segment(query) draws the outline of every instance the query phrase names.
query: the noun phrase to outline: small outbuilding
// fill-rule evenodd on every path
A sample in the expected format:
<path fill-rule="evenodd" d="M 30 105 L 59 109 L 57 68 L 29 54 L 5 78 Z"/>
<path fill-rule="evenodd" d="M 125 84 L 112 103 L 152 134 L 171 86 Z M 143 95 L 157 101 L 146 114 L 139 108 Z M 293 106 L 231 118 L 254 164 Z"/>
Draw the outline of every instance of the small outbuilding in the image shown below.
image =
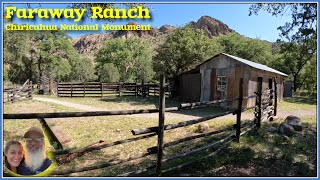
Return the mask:
<path fill-rule="evenodd" d="M 217 100 L 232 99 L 238 97 L 239 89 L 239 84 L 240 78 L 243 78 L 243 95 L 248 96 L 255 95 L 254 92 L 257 92 L 258 84 L 258 78 L 261 77 L 263 81 L 262 87 L 262 91 L 269 89 L 274 89 L 274 80 L 277 80 L 277 94 L 279 102 L 283 99 L 284 84 L 284 80 L 287 75 L 281 72 L 267 66 L 234 56 L 225 53 L 221 53 L 204 62 L 193 69 L 180 75 L 180 82 L 179 86 L 180 92 L 180 100 L 184 102 L 200 102 Z M 243 107 L 250 107 L 255 105 L 255 99 L 247 99 L 243 101 Z M 237 107 L 237 101 L 232 103 L 220 104 L 225 107 Z"/>

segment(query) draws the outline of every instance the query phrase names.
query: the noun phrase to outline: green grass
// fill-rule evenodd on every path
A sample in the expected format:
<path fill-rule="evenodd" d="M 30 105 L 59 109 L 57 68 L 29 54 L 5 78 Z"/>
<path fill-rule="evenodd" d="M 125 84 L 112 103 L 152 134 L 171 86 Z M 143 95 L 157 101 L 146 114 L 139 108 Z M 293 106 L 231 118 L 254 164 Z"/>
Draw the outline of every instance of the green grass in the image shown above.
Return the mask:
<path fill-rule="evenodd" d="M 128 109 L 137 109 L 158 108 L 159 100 L 160 99 L 156 96 L 152 96 L 145 98 L 141 97 L 129 96 L 120 96 L 122 97 L 116 96 L 107 96 L 102 98 L 98 97 L 79 97 L 75 98 L 65 97 L 58 97 L 46 95 L 47 96 L 37 96 L 35 97 L 40 97 L 51 98 L 62 101 L 69 102 L 86 105 L 98 108 L 103 108 L 111 110 Z M 177 101 L 166 99 L 166 107 L 169 107 L 176 106 L 179 104 Z"/>
<path fill-rule="evenodd" d="M 302 121 L 305 129 L 302 132 L 296 133 L 293 137 L 287 138 L 278 134 L 269 133 L 266 129 L 271 125 L 275 126 L 279 125 L 282 120 L 276 121 L 278 122 L 264 124 L 258 131 L 249 133 L 248 135 L 241 137 L 240 143 L 233 143 L 219 156 L 214 157 L 198 163 L 197 165 L 190 166 L 182 172 L 187 172 L 191 176 L 311 176 L 315 177 L 317 170 L 316 164 L 317 158 L 317 148 L 316 119 L 313 117 L 304 117 Z M 173 176 L 180 172 L 173 172 L 165 175 L 169 176 Z"/>
<path fill-rule="evenodd" d="M 299 97 L 289 98 L 284 98 L 283 101 L 279 103 L 279 108 L 282 109 L 289 111 L 302 110 L 316 110 L 317 100 L 313 98 L 305 97 L 297 96 Z"/>
<path fill-rule="evenodd" d="M 273 123 L 265 125 L 256 133 L 251 133 L 242 137 L 240 143 L 234 143 L 220 155 L 213 158 L 209 158 L 189 167 L 185 171 L 191 176 L 231 176 L 246 175 L 236 169 L 244 170 L 250 176 L 284 176 L 288 175 L 307 176 L 313 176 L 316 170 L 311 167 L 315 165 L 312 158 L 316 158 L 316 136 L 313 131 L 316 130 L 316 117 L 312 115 L 302 115 L 301 118 L 305 127 L 302 134 L 298 134 L 288 139 L 276 134 L 270 134 L 265 130 L 269 125 L 276 126 L 284 119 L 279 119 Z M 147 115 L 119 116 L 106 116 L 71 118 L 60 118 L 49 121 L 49 126 L 60 126 L 72 141 L 70 148 L 81 148 L 102 140 L 107 143 L 135 137 L 131 132 L 132 129 L 137 129 L 156 126 L 158 125 L 158 115 L 151 116 Z M 147 148 L 158 145 L 156 136 L 151 138 L 130 143 L 107 148 L 97 151 L 91 152 L 59 167 L 59 169 L 79 168 L 92 165 L 101 162 L 124 159 L 142 153 L 146 152 Z M 153 108 L 157 107 L 158 98 L 154 97 L 147 98 L 135 97 L 124 97 L 88 98 L 57 98 L 50 96 L 38 96 L 57 99 L 63 101 L 81 104 L 100 108 L 104 108 L 112 110 L 121 109 L 140 109 Z M 82 111 L 75 109 L 54 104 L 35 101 L 23 101 L 4 105 L 4 113 L 60 112 L 67 112 Z M 117 166 L 79 173 L 70 174 L 72 176 L 114 176 L 143 167 L 155 164 L 155 154 L 147 158 L 131 161 Z M 4 120 L 4 139 L 21 139 L 24 132 L 31 126 L 41 126 L 37 120 Z M 187 120 L 185 115 L 191 115 L 195 117 L 203 117 L 212 114 L 218 113 L 223 111 L 221 108 L 207 108 L 179 111 L 173 117 L 171 113 L 166 113 L 166 124 L 178 123 Z M 195 148 L 203 146 L 218 139 L 217 137 L 206 137 L 177 145 L 167 148 L 165 152 L 165 157 L 169 157 Z M 298 110 L 315 110 L 316 106 L 312 100 L 303 105 L 304 100 L 297 99 L 285 100 L 279 104 L 279 108 L 294 113 Z M 165 137 L 164 141 L 168 142 L 196 134 L 197 125 L 187 126 L 188 127 L 179 128 L 165 132 Z M 219 121 L 213 120 L 207 121 L 210 126 L 211 130 L 218 130 L 228 126 L 232 126 L 235 122 L 235 118 Z M 169 168 L 190 161 L 205 154 L 199 154 L 193 156 L 176 160 L 165 164 L 164 167 Z M 175 171 L 170 173 L 165 174 L 165 176 L 179 176 L 180 172 Z M 178 102 L 168 100 L 167 107 L 172 106 L 176 106 Z M 142 176 L 149 175 L 143 173 L 137 176 Z M 284 168 L 283 175 L 279 169 Z M 270 171 L 262 167 L 270 167 Z M 225 169 L 216 170 L 224 166 Z M 289 169 L 290 166 L 293 166 L 293 170 Z M 228 174 L 228 172 L 234 172 L 234 174 Z"/>

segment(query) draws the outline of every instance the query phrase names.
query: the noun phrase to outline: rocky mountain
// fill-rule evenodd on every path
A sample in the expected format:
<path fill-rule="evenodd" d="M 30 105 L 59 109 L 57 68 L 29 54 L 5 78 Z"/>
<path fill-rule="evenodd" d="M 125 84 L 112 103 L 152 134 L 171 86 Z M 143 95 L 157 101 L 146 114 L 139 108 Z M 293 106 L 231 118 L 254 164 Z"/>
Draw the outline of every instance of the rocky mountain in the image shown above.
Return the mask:
<path fill-rule="evenodd" d="M 196 22 L 192 21 L 191 23 L 190 21 L 190 25 L 195 28 L 204 30 L 205 33 L 211 38 L 215 36 L 218 36 L 222 34 L 224 35 L 230 33 L 235 32 L 234 30 L 230 29 L 227 25 L 220 21 L 211 17 L 207 16 L 203 16 Z"/>
<path fill-rule="evenodd" d="M 132 37 L 136 37 L 141 38 L 145 40 L 151 44 L 151 48 L 152 50 L 159 46 L 159 44 L 164 42 L 168 34 L 170 34 L 176 27 L 169 25 L 164 25 L 159 28 L 153 28 L 149 31 L 117 31 L 109 33 L 96 34 L 92 34 L 79 37 L 72 40 L 73 46 L 78 50 L 80 54 L 90 59 L 94 59 L 94 55 L 97 51 L 102 45 L 104 41 L 116 38 L 122 38 L 126 39 Z M 206 34 L 211 38 L 223 34 L 227 34 L 235 31 L 231 29 L 224 23 L 218 20 L 208 16 L 203 16 L 196 22 L 193 21 L 189 23 L 191 27 L 199 29 L 203 29 Z"/>

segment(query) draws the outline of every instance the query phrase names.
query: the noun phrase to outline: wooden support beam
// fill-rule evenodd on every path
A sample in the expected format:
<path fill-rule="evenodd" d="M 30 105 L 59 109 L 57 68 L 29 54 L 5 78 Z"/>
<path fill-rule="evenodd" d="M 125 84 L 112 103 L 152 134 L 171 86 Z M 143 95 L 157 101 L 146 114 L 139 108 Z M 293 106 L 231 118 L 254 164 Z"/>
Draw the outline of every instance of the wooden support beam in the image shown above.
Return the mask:
<path fill-rule="evenodd" d="M 277 80 L 278 79 L 274 78 L 274 116 L 277 116 L 277 108 L 278 104 L 277 106 L 278 102 L 277 104 L 278 99 L 277 94 L 278 93 L 277 86 Z"/>
<path fill-rule="evenodd" d="M 258 105 L 257 103 L 258 108 L 257 123 L 257 127 L 260 128 L 261 124 L 261 116 L 262 108 L 261 110 L 262 102 L 262 85 L 263 79 L 262 77 L 258 77 L 258 95 L 257 99 Z"/>
<path fill-rule="evenodd" d="M 201 102 L 185 103 L 180 104 L 179 108 L 183 109 L 184 108 L 194 107 L 204 105 L 219 104 L 225 102 L 233 101 L 234 100 L 227 99 L 225 100 L 217 100 L 213 101 Z"/>
<path fill-rule="evenodd" d="M 38 119 L 41 124 L 43 129 L 44 129 L 44 131 L 48 137 L 50 143 L 55 150 L 62 149 L 63 149 L 63 147 L 61 143 L 55 135 L 49 126 L 44 118 L 40 118 Z"/>
<path fill-rule="evenodd" d="M 204 117 L 192 120 L 181 122 L 174 124 L 169 124 L 164 126 L 164 130 L 168 130 L 191 125 L 206 121 L 219 117 L 224 116 L 230 114 L 231 114 L 236 110 L 231 110 L 229 111 L 228 111 Z M 135 129 L 131 131 L 133 135 L 145 134 L 147 133 L 156 132 L 158 131 L 158 127 L 154 126 L 156 127 L 152 127 L 140 129 Z"/>
<path fill-rule="evenodd" d="M 161 75 L 160 78 L 160 87 L 159 106 L 159 114 L 158 133 L 158 141 L 157 148 L 158 150 L 157 155 L 156 174 L 157 176 L 161 176 L 162 166 L 162 162 L 164 143 L 164 130 L 165 112 L 165 88 L 164 90 L 165 79 L 164 75 Z"/>
<path fill-rule="evenodd" d="M 242 107 L 243 91 L 243 78 L 240 78 L 239 85 L 239 92 L 238 107 L 237 114 L 236 125 L 237 123 L 236 130 L 236 141 L 239 142 L 240 142 L 241 125 L 241 119 Z"/>
<path fill-rule="evenodd" d="M 132 110 L 112 111 L 104 111 L 84 112 L 70 112 L 50 113 L 29 113 L 9 114 L 3 114 L 3 119 L 29 119 L 48 118 L 60 118 L 65 117 L 63 118 L 72 117 L 80 117 L 97 116 L 101 116 L 120 115 L 126 115 L 137 114 L 152 113 L 159 112 L 159 110 L 157 109 L 142 109 L 140 110 Z"/>

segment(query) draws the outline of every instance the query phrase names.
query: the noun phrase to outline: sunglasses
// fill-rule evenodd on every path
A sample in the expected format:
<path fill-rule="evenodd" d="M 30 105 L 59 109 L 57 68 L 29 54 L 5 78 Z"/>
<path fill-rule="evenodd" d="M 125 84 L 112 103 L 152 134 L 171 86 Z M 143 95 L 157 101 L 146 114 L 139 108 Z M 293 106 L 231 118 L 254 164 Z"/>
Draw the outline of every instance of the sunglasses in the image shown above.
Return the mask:
<path fill-rule="evenodd" d="M 43 142 L 44 138 L 25 138 L 25 142 L 28 143 L 33 143 L 31 142 L 39 143 Z"/>

